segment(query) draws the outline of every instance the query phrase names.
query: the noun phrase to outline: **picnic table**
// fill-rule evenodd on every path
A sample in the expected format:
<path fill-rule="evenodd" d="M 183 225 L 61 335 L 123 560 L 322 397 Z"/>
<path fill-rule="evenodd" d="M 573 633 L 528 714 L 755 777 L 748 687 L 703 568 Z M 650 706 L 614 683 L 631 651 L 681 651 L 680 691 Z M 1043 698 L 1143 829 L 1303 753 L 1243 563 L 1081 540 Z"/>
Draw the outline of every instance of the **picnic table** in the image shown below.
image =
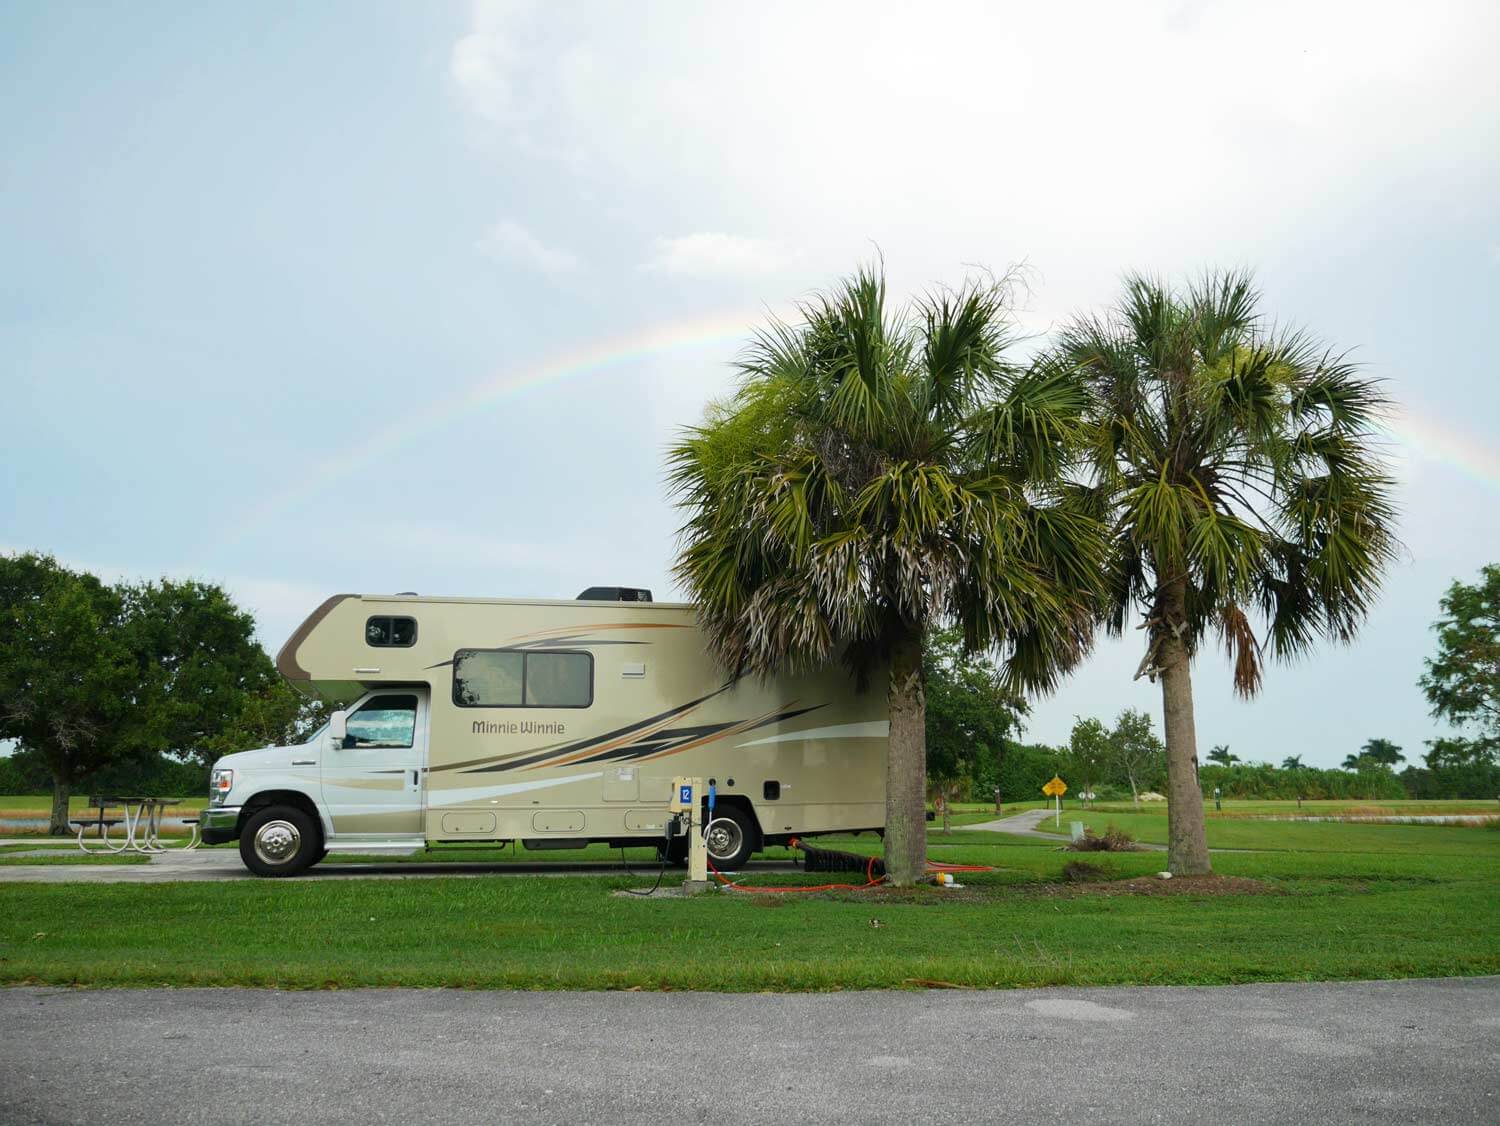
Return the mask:
<path fill-rule="evenodd" d="M 182 800 L 151 795 L 100 795 L 89 799 L 94 814 L 86 818 L 73 819 L 72 823 L 78 826 L 78 845 L 82 851 L 117 853 L 127 851 L 146 853 L 162 853 L 170 850 L 160 839 L 162 815 L 166 809 Z M 180 851 L 195 849 L 200 842 L 199 819 L 182 819 L 191 831 L 189 842 Z M 96 827 L 102 848 L 90 848 L 84 844 L 84 835 L 89 827 Z M 117 845 L 109 842 L 109 829 L 120 824 L 125 825 L 125 839 Z M 115 818 L 106 815 L 114 805 L 123 809 L 123 816 Z"/>

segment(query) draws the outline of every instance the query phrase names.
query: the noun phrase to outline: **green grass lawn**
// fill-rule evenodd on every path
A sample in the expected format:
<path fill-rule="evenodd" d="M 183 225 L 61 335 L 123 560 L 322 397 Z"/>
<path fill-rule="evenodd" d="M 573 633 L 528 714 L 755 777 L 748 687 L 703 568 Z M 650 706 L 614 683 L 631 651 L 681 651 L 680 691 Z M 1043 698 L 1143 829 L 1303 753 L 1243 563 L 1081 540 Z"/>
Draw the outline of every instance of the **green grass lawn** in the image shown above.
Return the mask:
<path fill-rule="evenodd" d="M 102 985 L 249 985 L 300 988 L 401 985 L 470 987 L 767 990 L 917 987 L 932 981 L 979 987 L 1061 984 L 1202 983 L 1500 973 L 1500 833 L 1484 830 L 1329 825 L 1279 826 L 1324 834 L 1324 846 L 1216 855 L 1218 873 L 1263 880 L 1267 894 L 1121 894 L 1118 886 L 1064 883 L 1063 865 L 1086 859 L 1108 880 L 1142 877 L 1141 886 L 1156 891 L 1160 853 L 1072 855 L 1037 842 L 970 831 L 930 838 L 934 859 L 994 865 L 996 871 L 962 876 L 963 889 L 764 896 L 727 892 L 687 899 L 643 900 L 612 895 L 650 880 L 617 876 L 249 881 L 136 885 L 0 885 L 0 982 Z M 768 872 L 747 877 L 761 885 L 828 880 L 826 875 Z M 870 853 L 878 843 L 868 837 L 837 843 Z M 1399 834 L 1378 839 L 1393 847 L 1367 848 L 1370 833 Z M 466 860 L 502 851 L 473 848 Z M 643 851 L 639 869 L 655 877 Z"/>
<path fill-rule="evenodd" d="M 75 848 L 71 851 L 49 850 L 44 856 L 16 856 L 13 850 L 0 850 L 0 866 L 37 865 L 70 865 L 97 864 L 112 865 L 149 863 L 149 856 L 137 853 L 105 854 L 84 855 Z"/>

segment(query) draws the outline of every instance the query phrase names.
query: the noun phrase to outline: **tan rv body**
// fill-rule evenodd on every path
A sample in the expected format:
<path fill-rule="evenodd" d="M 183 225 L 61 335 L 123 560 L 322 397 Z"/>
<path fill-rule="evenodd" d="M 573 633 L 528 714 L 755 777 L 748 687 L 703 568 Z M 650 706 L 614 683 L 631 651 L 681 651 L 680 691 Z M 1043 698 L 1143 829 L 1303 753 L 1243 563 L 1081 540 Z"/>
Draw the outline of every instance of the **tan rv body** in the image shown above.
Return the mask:
<path fill-rule="evenodd" d="M 647 844 L 662 839 L 672 778 L 697 777 L 714 784 L 719 810 L 731 805 L 752 814 L 760 844 L 803 834 L 879 828 L 884 822 L 884 776 L 888 729 L 883 681 L 859 689 L 843 667 L 768 680 L 732 676 L 712 658 L 689 605 L 645 602 L 544 601 L 343 595 L 329 599 L 300 626 L 276 659 L 280 671 L 297 689 L 349 708 L 351 730 L 363 709 L 415 696 L 420 701 L 412 747 L 367 748 L 323 742 L 289 750 L 285 770 L 302 770 L 302 788 L 311 789 L 315 764 L 318 808 L 326 848 L 388 845 L 405 842 L 522 841 L 534 848 L 594 841 Z M 476 689 L 470 671 L 525 668 L 526 694 L 498 706 L 485 695 L 516 691 L 487 679 Z M 253 763 L 232 755 L 243 778 L 233 782 L 237 808 L 254 809 Z M 531 700 L 554 670 L 563 671 L 569 707 Z"/>

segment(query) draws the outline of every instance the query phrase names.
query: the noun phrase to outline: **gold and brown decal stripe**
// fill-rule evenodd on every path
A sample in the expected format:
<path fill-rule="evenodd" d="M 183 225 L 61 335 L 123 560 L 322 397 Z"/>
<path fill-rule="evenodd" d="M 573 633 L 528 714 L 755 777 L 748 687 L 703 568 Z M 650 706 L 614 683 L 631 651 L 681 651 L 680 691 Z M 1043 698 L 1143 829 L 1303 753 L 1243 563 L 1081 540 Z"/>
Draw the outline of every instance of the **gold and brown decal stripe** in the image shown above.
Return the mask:
<path fill-rule="evenodd" d="M 735 735 L 774 723 L 786 721 L 819 709 L 825 705 L 820 704 L 798 709 L 784 711 L 762 718 L 753 719 L 729 726 L 725 730 L 703 737 L 691 740 L 651 753 L 646 753 L 636 760 L 643 762 L 650 761 L 692 749 Z"/>
<path fill-rule="evenodd" d="M 679 706 L 591 738 L 573 742 L 561 747 L 546 748 L 527 753 L 524 757 L 512 758 L 502 762 L 491 759 L 492 765 L 469 767 L 463 773 L 483 773 L 510 770 L 554 759 L 562 759 L 583 751 L 601 752 L 606 745 L 612 747 L 641 737 L 694 710 L 706 701 L 719 695 L 731 688 L 737 681 L 731 680 L 717 690 Z M 454 764 L 455 769 L 464 764 Z"/>
<path fill-rule="evenodd" d="M 582 755 L 574 755 L 564 758 L 548 758 L 534 763 L 522 764 L 533 770 L 578 764 L 585 765 L 603 762 L 628 762 L 647 761 L 695 748 L 720 739 L 774 723 L 782 722 L 819 709 L 826 704 L 795 708 L 788 704 L 758 716 L 739 721 L 682 728 L 668 728 L 663 725 L 641 731 L 635 738 L 617 741 Z"/>
<path fill-rule="evenodd" d="M 562 635 L 576 635 L 589 632 L 604 631 L 670 629 L 689 629 L 694 627 L 685 624 L 641 622 L 627 622 L 625 623 L 602 623 L 554 627 L 513 636 L 504 644 L 513 644 L 533 639 L 556 638 Z"/>

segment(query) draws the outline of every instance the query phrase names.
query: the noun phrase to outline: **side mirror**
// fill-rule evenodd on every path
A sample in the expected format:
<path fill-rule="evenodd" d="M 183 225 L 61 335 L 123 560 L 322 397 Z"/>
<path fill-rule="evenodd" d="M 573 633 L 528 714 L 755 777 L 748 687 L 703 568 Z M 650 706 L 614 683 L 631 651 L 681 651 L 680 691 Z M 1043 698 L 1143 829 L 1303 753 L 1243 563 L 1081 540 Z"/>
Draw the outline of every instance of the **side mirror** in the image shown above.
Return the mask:
<path fill-rule="evenodd" d="M 347 712 L 343 710 L 337 710 L 330 714 L 328 734 L 332 746 L 336 749 L 344 748 L 347 735 Z"/>

